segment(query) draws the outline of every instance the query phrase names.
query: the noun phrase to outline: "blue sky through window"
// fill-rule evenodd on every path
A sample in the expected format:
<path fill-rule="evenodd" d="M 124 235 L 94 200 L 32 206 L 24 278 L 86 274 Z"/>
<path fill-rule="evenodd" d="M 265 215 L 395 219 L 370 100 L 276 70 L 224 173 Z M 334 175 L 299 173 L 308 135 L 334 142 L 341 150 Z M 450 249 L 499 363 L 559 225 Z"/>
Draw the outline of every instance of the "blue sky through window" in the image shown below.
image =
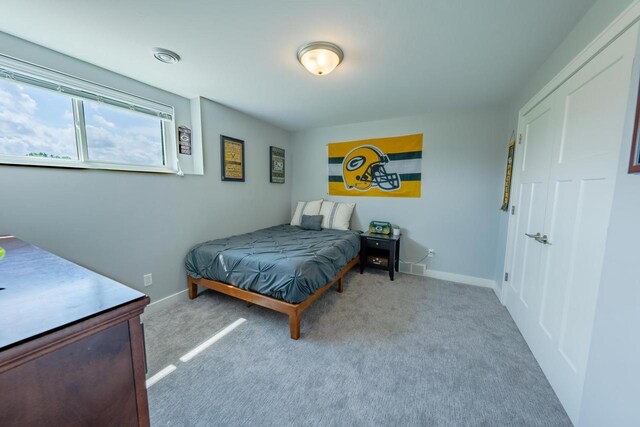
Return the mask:
<path fill-rule="evenodd" d="M 62 94 L 34 87 L 0 79 L 0 155 L 25 156 L 31 153 L 44 153 L 50 156 L 74 159 L 78 159 L 75 137 L 71 98 Z"/>
<path fill-rule="evenodd" d="M 163 166 L 162 121 L 158 118 L 94 102 L 84 101 L 84 109 L 89 160 L 122 163 L 159 166 Z"/>

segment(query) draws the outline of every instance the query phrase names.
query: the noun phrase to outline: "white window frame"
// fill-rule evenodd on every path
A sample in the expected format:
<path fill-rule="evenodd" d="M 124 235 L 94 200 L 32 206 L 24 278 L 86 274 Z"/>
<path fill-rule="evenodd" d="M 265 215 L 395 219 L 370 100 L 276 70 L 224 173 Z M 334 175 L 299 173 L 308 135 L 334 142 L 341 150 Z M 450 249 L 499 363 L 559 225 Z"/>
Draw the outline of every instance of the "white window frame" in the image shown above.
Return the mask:
<path fill-rule="evenodd" d="M 58 92 L 68 95 L 72 104 L 74 116 L 74 122 L 78 159 L 63 159 L 22 156 L 13 156 L 0 154 L 0 164 L 58 167 L 69 168 L 165 173 L 178 173 L 177 152 L 175 141 L 175 118 L 174 107 L 105 86 L 46 68 L 8 56 L 0 54 L 0 79 L 21 83 L 14 79 L 4 77 L 3 69 L 16 75 L 26 76 L 37 80 L 56 85 Z M 143 114 L 148 117 L 156 115 L 162 124 L 163 160 L 165 165 L 155 166 L 110 162 L 91 161 L 87 156 L 88 151 L 87 146 L 86 130 L 82 105 L 82 101 L 103 102 L 107 105 L 120 104 L 126 104 L 132 114 Z M 34 83 L 33 87 L 41 87 Z"/>

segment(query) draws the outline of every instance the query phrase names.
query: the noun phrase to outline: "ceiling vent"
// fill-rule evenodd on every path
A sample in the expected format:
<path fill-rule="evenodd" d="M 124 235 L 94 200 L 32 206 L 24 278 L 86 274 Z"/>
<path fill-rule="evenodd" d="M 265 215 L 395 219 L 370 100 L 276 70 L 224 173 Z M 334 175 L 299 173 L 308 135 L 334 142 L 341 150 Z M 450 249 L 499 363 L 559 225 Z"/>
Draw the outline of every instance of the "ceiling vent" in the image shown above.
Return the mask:
<path fill-rule="evenodd" d="M 153 48 L 153 54 L 156 59 L 161 62 L 169 64 L 174 64 L 180 61 L 180 56 L 176 53 L 172 51 L 166 49 L 160 48 Z"/>

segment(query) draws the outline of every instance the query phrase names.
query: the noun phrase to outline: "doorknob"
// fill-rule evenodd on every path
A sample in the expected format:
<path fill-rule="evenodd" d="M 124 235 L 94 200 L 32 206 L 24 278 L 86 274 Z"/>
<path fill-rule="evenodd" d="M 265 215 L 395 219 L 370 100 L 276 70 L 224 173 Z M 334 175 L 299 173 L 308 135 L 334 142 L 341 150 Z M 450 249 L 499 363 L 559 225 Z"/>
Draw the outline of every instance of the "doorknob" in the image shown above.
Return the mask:
<path fill-rule="evenodd" d="M 548 239 L 548 235 L 542 235 L 539 232 L 534 235 L 533 234 L 525 233 L 527 237 L 535 239 L 537 242 L 548 245 L 552 245 L 551 244 Z"/>
<path fill-rule="evenodd" d="M 552 245 L 551 244 L 548 240 L 548 236 L 546 235 L 544 235 L 541 237 L 536 238 L 536 241 L 540 242 L 540 243 L 548 245 Z"/>

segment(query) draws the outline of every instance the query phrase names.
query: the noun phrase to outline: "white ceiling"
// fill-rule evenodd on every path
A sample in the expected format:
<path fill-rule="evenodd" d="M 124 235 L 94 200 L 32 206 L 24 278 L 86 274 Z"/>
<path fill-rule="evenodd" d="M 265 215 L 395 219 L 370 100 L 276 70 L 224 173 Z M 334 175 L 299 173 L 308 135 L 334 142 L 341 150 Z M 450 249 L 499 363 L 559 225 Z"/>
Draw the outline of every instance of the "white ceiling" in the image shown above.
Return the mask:
<path fill-rule="evenodd" d="M 0 19 L 0 30 L 186 97 L 203 96 L 290 130 L 403 116 L 426 112 L 506 105 L 594 2 L 590 0 L 229 0 L 114 0 L 108 1 L 86 0 L 2 0 Z M 327 40 L 339 44 L 345 52 L 345 60 L 332 74 L 322 77 L 312 76 L 296 60 L 297 47 L 314 40 Z M 177 66 L 158 63 L 151 55 L 152 47 L 164 47 L 178 52 L 183 59 Z"/>

